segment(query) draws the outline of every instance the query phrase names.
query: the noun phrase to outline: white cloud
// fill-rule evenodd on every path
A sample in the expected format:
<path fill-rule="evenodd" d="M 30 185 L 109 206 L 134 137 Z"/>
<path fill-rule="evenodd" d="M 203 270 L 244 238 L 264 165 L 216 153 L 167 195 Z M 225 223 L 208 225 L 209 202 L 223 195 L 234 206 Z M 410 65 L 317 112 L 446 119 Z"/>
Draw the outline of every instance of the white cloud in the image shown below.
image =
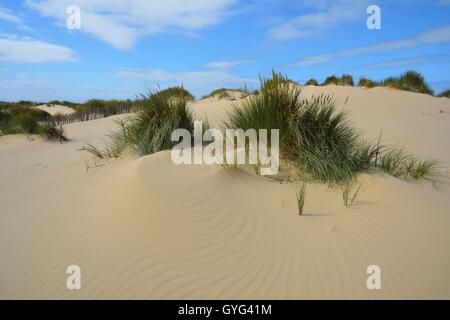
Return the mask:
<path fill-rule="evenodd" d="M 250 60 L 233 60 L 231 61 L 219 61 L 211 62 L 205 65 L 206 68 L 217 69 L 221 69 L 232 68 L 236 66 L 244 64 L 249 64 L 254 62 Z"/>
<path fill-rule="evenodd" d="M 347 22 L 355 21 L 362 18 L 366 15 L 366 9 L 369 3 L 367 0 L 326 0 L 324 1 L 302 1 L 303 6 L 313 6 L 315 11 L 306 13 L 298 16 L 270 29 L 269 32 L 269 37 L 275 40 L 286 40 L 296 38 L 302 38 L 316 36 L 337 25 Z"/>
<path fill-rule="evenodd" d="M 383 61 L 364 65 L 360 66 L 360 68 L 365 69 L 378 69 L 393 68 L 417 65 L 418 64 L 430 62 L 446 62 L 450 61 L 450 55 L 424 55 L 406 58 L 400 59 L 396 59 L 387 61 Z"/>
<path fill-rule="evenodd" d="M 21 30 L 30 31 L 32 29 L 28 27 L 23 19 L 13 14 L 10 10 L 3 8 L 0 7 L 0 20 L 2 20 L 17 25 Z"/>
<path fill-rule="evenodd" d="M 18 37 L 14 35 L 10 35 L 8 36 L 0 34 L 0 61 L 18 63 L 42 63 L 60 61 L 73 61 L 75 58 L 75 53 L 69 48 L 40 41 L 25 37 Z"/>
<path fill-rule="evenodd" d="M 301 59 L 290 65 L 293 67 L 306 67 L 308 66 L 326 63 L 338 58 L 354 56 L 364 54 L 369 54 L 402 49 L 410 48 L 425 44 L 443 43 L 450 42 L 450 26 L 446 26 L 440 28 L 432 29 L 418 34 L 410 38 L 391 41 L 387 41 L 372 45 L 348 49 L 326 54 L 312 56 Z"/>
<path fill-rule="evenodd" d="M 0 8 L 0 20 L 2 20 L 13 23 L 18 24 L 22 24 L 23 22 L 23 20 L 21 18 L 14 15 L 8 10 L 3 8 Z"/>
<path fill-rule="evenodd" d="M 55 18 L 62 25 L 66 26 L 66 8 L 71 5 L 78 5 L 81 10 L 81 30 L 90 34 L 119 49 L 129 49 L 140 38 L 158 33 L 185 32 L 193 32 L 218 23 L 227 16 L 238 0 L 168 0 L 160 1 L 138 0 L 115 1 L 93 0 L 25 0 L 28 6 L 46 16 Z"/>

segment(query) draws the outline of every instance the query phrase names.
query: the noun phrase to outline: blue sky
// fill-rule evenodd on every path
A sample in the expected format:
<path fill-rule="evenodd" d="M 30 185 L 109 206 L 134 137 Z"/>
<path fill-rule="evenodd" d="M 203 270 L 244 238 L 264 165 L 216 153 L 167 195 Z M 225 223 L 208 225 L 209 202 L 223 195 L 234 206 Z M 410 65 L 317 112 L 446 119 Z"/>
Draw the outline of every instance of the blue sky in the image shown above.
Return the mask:
<path fill-rule="evenodd" d="M 160 87 L 183 85 L 198 97 L 218 87 L 257 87 L 260 76 L 268 76 L 273 67 L 297 81 L 303 82 L 313 77 L 320 81 L 332 74 L 351 73 L 357 78 L 363 75 L 377 80 L 412 69 L 422 72 L 434 90 L 439 92 L 450 87 L 450 0 L 387 0 L 381 1 L 351 0 L 260 0 L 166 0 L 162 1 L 146 0 L 34 0 L 18 1 L 0 0 L 0 100 L 14 101 L 23 99 L 40 101 L 61 100 L 83 101 L 92 98 L 132 98 L 136 95 Z M 381 8 L 381 30 L 369 30 L 366 25 L 368 6 L 374 4 Z M 67 8 L 71 5 L 78 5 L 81 16 L 81 29 L 67 29 Z"/>

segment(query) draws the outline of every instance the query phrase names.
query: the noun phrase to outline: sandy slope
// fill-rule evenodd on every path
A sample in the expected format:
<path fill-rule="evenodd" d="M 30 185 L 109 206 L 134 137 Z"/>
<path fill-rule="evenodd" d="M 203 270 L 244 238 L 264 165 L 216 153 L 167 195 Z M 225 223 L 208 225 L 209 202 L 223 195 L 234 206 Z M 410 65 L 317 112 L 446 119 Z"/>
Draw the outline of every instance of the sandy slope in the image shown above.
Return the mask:
<path fill-rule="evenodd" d="M 75 112 L 76 111 L 72 108 L 66 106 L 58 105 L 53 105 L 49 106 L 45 104 L 43 105 L 37 106 L 34 108 L 39 109 L 45 111 L 50 114 L 53 115 L 59 114 L 64 115 L 71 114 Z"/>
<path fill-rule="evenodd" d="M 450 298 L 450 187 L 444 181 L 437 192 L 428 184 L 416 184 L 381 175 L 362 175 L 366 189 L 354 206 L 343 209 L 340 191 L 318 184 L 309 185 L 304 217 L 297 216 L 294 187 L 240 172 L 213 166 L 173 166 L 168 151 L 141 158 L 126 156 L 105 166 L 86 170 L 86 159 L 90 167 L 96 164 L 90 155 L 77 149 L 87 140 L 100 144 L 104 134 L 114 127 L 110 118 L 66 126 L 71 142 L 63 145 L 36 140 L 31 142 L 21 136 L 0 137 L 0 298 L 320 298 Z M 448 164 L 450 157 L 450 100 L 384 89 L 365 89 L 329 86 L 325 88 L 306 87 L 305 96 L 325 91 L 334 93 L 338 101 L 343 102 L 349 97 L 345 107 L 358 127 L 370 138 L 377 136 L 382 128 L 386 140 L 398 141 L 420 156 L 438 157 Z M 218 125 L 231 107 L 228 101 L 197 103 L 191 106 L 199 117 L 206 117 L 212 126 Z M 72 263 L 82 267 L 82 291 L 70 291 L 65 288 L 65 268 Z M 366 267 L 372 264 L 380 265 L 382 272 L 382 291 L 369 291 L 366 287 Z M 450 177 L 444 168 L 443 178 Z"/>

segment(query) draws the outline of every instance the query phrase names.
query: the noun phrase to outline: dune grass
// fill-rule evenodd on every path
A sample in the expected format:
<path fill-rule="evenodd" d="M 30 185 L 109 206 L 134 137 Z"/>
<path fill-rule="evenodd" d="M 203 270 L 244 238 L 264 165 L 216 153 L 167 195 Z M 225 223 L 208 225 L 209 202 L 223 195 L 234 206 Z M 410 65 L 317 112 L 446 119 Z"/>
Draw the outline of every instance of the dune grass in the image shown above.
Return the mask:
<path fill-rule="evenodd" d="M 382 154 L 380 160 L 380 169 L 384 172 L 396 177 L 411 180 L 418 180 L 423 179 L 431 181 L 433 180 L 437 173 L 436 172 L 439 166 L 439 161 L 435 160 L 420 160 L 411 155 L 406 153 L 403 149 L 396 147 L 391 147 Z"/>
<path fill-rule="evenodd" d="M 345 207 L 351 206 L 360 195 L 363 191 L 363 184 L 361 183 L 357 183 L 357 181 L 353 180 L 349 180 L 341 186 L 343 201 Z"/>
<path fill-rule="evenodd" d="M 229 121 L 224 125 L 229 128 L 254 129 L 279 129 L 280 145 L 280 154 L 286 159 L 293 161 L 306 172 L 316 179 L 326 182 L 341 182 L 370 167 L 377 152 L 377 147 L 367 144 L 360 138 L 347 119 L 347 115 L 341 111 L 337 111 L 333 98 L 328 95 L 322 95 L 306 100 L 301 97 L 301 88 L 287 84 L 284 77 L 279 74 L 275 74 L 271 80 L 261 80 L 261 94 L 242 102 L 242 106 L 236 106 L 229 115 Z"/>
<path fill-rule="evenodd" d="M 334 99 L 329 95 L 321 95 L 306 99 L 302 99 L 300 87 L 290 85 L 282 75 L 274 73 L 272 79 L 266 80 L 262 78 L 260 94 L 251 97 L 235 107 L 229 115 L 229 120 L 225 123 L 225 127 L 245 130 L 250 129 L 279 129 L 279 136 L 280 156 L 284 159 L 293 162 L 303 173 L 307 174 L 309 178 L 328 183 L 344 184 L 354 179 L 357 174 L 377 166 L 379 161 L 381 170 L 399 178 L 419 180 L 420 179 L 429 179 L 438 163 L 434 160 L 420 161 L 396 148 L 386 148 L 379 143 L 370 143 L 363 140 L 349 121 L 345 112 L 337 110 Z"/>
<path fill-rule="evenodd" d="M 298 181 L 297 186 L 296 193 L 297 199 L 297 203 L 299 215 L 303 215 L 303 210 L 305 202 L 306 192 L 306 183 L 301 183 L 301 185 Z"/>
<path fill-rule="evenodd" d="M 390 77 L 384 80 L 382 83 L 383 86 L 390 87 L 397 89 L 413 92 L 419 93 L 423 93 L 433 95 L 433 91 L 426 82 L 423 76 L 419 73 L 411 70 L 404 73 L 399 77 Z"/>
<path fill-rule="evenodd" d="M 48 140 L 56 140 L 60 142 L 61 143 L 68 140 L 66 136 L 65 137 L 65 132 L 64 128 L 62 124 L 43 124 L 45 125 L 40 125 L 37 130 L 37 134 Z"/>
<path fill-rule="evenodd" d="M 145 95 L 140 95 L 137 101 L 138 110 L 135 115 L 125 120 L 121 120 L 117 121 L 118 129 L 109 136 L 109 141 L 103 150 L 89 144 L 83 149 L 101 158 L 110 158 L 117 157 L 128 147 L 134 149 L 141 155 L 146 155 L 170 149 L 179 142 L 171 142 L 171 134 L 176 129 L 185 129 L 192 133 L 194 130 L 194 121 L 192 113 L 187 107 L 187 102 L 189 98 L 183 90 L 158 91 Z"/>
<path fill-rule="evenodd" d="M 372 87 L 381 86 L 388 87 L 411 92 L 422 93 L 433 95 L 433 91 L 427 83 L 422 75 L 416 71 L 410 70 L 402 74 L 398 77 L 389 77 L 379 82 L 365 78 L 366 77 L 360 77 L 358 85 L 361 87 L 374 88 Z M 331 84 L 340 85 L 353 86 L 354 84 L 352 76 L 348 74 L 344 74 L 339 78 L 334 75 L 327 77 L 321 85 L 324 86 Z M 450 96 L 450 89 L 438 96 Z"/>

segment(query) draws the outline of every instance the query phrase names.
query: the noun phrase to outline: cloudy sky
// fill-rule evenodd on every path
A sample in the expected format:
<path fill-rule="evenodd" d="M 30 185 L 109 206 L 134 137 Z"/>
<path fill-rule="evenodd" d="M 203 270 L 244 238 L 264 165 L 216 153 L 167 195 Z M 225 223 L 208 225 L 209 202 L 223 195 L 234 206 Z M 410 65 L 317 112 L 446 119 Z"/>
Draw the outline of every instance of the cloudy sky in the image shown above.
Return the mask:
<path fill-rule="evenodd" d="M 291 79 L 303 82 L 312 77 L 321 80 L 332 74 L 350 73 L 357 77 L 363 75 L 377 80 L 412 69 L 422 72 L 433 88 L 438 92 L 450 87 L 450 0 L 391 0 L 377 1 L 355 0 L 166 0 L 30 0 L 20 1 L 0 0 L 0 100 L 11 101 L 25 99 L 44 101 L 53 99 L 81 101 L 91 98 L 132 98 L 137 94 L 158 88 L 182 84 L 199 97 L 218 87 L 256 87 L 260 76 L 267 76 L 273 68 L 288 74 Z M 369 30 L 366 25 L 368 6 L 374 4 L 381 8 L 381 30 Z M 72 21 L 68 8 L 75 5 L 80 9 L 81 29 L 68 29 L 67 20 Z"/>

